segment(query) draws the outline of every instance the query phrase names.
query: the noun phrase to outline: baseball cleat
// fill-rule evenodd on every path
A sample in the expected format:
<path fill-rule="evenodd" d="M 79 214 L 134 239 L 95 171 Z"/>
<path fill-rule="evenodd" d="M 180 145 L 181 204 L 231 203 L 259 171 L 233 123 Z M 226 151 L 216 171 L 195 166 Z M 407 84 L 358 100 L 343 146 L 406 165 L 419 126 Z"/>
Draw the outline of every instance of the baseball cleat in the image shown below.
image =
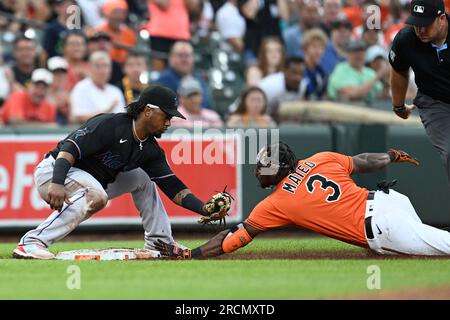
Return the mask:
<path fill-rule="evenodd" d="M 14 249 L 13 253 L 13 257 L 19 259 L 38 259 L 45 260 L 54 259 L 55 255 L 44 248 L 36 245 L 19 245 Z"/>

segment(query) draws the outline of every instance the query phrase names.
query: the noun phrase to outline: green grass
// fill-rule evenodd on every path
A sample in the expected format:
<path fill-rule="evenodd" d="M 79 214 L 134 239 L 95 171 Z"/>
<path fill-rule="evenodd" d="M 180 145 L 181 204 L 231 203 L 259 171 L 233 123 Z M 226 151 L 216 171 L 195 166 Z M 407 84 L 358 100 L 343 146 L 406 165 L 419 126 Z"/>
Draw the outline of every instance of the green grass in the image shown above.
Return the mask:
<path fill-rule="evenodd" d="M 0 299 L 304 299 L 327 298 L 337 296 L 367 295 L 374 291 L 367 290 L 367 266 L 378 265 L 381 271 L 381 290 L 385 291 L 450 285 L 450 260 L 429 259 L 425 260 L 286 260 L 219 260 L 197 261 L 115 261 L 108 262 L 88 261 L 46 261 L 14 260 L 9 257 L 16 244 L 0 244 Z M 339 250 L 357 251 L 361 249 L 333 240 L 322 238 L 310 239 L 258 239 L 241 252 L 266 252 L 270 250 L 282 250 L 289 252 L 320 250 L 328 251 Z M 51 248 L 53 252 L 85 248 L 126 247 L 142 247 L 142 241 L 59 243 Z M 81 290 L 69 290 L 66 285 L 69 275 L 66 269 L 71 265 L 78 265 L 81 271 Z M 182 243 L 192 247 L 203 241 L 182 241 Z"/>

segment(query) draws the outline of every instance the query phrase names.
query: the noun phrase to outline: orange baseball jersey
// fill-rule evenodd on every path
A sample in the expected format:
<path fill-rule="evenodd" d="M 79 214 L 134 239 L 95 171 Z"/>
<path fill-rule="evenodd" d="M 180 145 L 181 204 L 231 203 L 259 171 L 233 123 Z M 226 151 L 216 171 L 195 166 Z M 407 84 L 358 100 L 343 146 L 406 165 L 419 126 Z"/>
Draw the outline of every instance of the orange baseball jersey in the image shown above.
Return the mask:
<path fill-rule="evenodd" d="M 249 225 L 259 230 L 266 230 L 272 228 L 289 225 L 294 225 L 305 228 L 336 239 L 364 247 L 367 247 L 364 226 L 365 212 L 368 190 L 357 186 L 350 176 L 353 170 L 353 161 L 351 157 L 331 152 L 321 152 L 309 158 L 299 161 L 295 170 L 280 182 L 273 193 L 256 206 L 246 221 Z"/>
<path fill-rule="evenodd" d="M 111 38 L 114 44 L 126 46 L 132 48 L 136 45 L 137 41 L 136 35 L 134 31 L 129 27 L 125 25 L 120 25 L 120 31 L 112 30 L 106 22 L 98 27 L 96 31 L 102 31 L 107 33 Z M 110 50 L 109 54 L 112 60 L 118 63 L 123 64 L 127 55 L 128 55 L 128 50 L 113 46 Z"/>

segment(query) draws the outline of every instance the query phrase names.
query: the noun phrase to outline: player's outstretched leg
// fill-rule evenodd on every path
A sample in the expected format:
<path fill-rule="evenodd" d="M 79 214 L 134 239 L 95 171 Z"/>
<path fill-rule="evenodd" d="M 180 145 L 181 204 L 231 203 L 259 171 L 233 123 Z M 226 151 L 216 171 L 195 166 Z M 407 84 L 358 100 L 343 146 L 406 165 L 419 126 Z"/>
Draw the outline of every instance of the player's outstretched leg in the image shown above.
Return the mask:
<path fill-rule="evenodd" d="M 382 254 L 401 254 L 427 256 L 450 256 L 450 233 L 422 223 L 415 211 L 408 198 L 392 189 L 389 195 L 378 191 L 375 196 L 374 214 L 372 222 L 372 227 L 375 238 L 372 242 L 371 249 L 374 245 L 376 251 Z"/>
<path fill-rule="evenodd" d="M 172 235 L 170 222 L 154 182 L 153 183 L 143 169 L 138 168 L 127 172 L 119 173 L 113 183 L 109 184 L 106 190 L 110 199 L 114 198 L 126 193 L 131 193 L 134 203 L 140 214 L 145 232 L 145 249 L 154 250 L 153 242 L 155 242 L 159 239 L 170 243 L 174 241 Z"/>

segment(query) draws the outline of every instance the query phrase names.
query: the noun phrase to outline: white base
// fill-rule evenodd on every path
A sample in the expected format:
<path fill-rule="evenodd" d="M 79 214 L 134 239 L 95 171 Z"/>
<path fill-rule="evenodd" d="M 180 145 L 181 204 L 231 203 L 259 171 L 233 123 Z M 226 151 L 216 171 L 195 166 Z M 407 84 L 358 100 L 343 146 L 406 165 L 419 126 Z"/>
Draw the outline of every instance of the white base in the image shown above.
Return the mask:
<path fill-rule="evenodd" d="M 160 252 L 155 250 L 139 249 L 110 248 L 108 249 L 85 249 L 69 251 L 61 252 L 56 255 L 55 259 L 60 260 L 99 260 L 103 261 L 120 260 L 149 260 L 161 257 Z"/>

